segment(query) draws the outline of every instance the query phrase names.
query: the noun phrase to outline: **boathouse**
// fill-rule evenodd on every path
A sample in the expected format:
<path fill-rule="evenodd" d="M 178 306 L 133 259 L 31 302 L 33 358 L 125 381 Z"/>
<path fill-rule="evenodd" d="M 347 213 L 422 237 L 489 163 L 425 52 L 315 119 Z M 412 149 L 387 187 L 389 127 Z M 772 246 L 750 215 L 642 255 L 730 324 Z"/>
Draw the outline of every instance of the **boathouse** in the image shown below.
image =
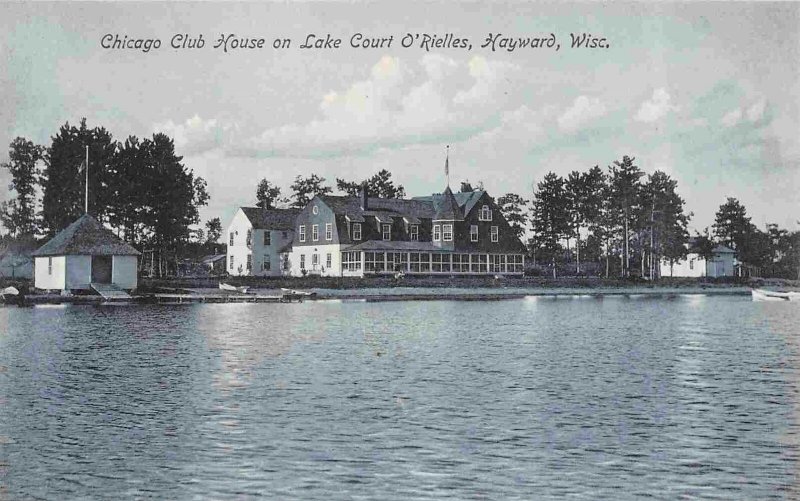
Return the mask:
<path fill-rule="evenodd" d="M 137 287 L 137 258 L 141 253 L 115 235 L 89 214 L 84 214 L 33 253 L 34 259 L 34 285 L 36 289 L 53 290 L 85 290 L 95 288 L 91 285 L 115 286 L 120 289 L 130 290 Z"/>

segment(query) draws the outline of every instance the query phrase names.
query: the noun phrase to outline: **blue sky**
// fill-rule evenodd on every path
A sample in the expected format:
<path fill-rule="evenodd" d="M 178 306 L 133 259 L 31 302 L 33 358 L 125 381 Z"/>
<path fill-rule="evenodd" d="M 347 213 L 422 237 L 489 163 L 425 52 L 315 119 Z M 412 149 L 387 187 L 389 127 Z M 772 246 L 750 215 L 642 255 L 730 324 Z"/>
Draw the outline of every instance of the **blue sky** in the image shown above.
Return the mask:
<path fill-rule="evenodd" d="M 409 4 L 328 2 L 247 4 L 72 3 L 0 4 L 0 145 L 19 135 L 47 144 L 61 123 L 87 117 L 90 125 L 104 125 L 119 139 L 162 131 L 172 135 L 186 164 L 208 181 L 212 200 L 201 216 L 229 218 L 237 206 L 254 203 L 255 183 L 264 176 L 287 189 L 296 174 L 359 179 L 387 167 L 412 196 L 442 190 L 445 145 L 451 145 L 451 179 L 481 181 L 493 196 L 512 191 L 528 197 L 532 185 L 551 170 L 560 174 L 610 164 L 627 153 L 648 173 L 659 168 L 677 179 L 697 230 L 709 225 L 727 195 L 741 199 L 759 227 L 770 221 L 797 230 L 800 180 L 800 3 L 481 3 L 421 2 Z M 494 52 L 479 47 L 490 33 L 519 37 L 556 35 L 561 50 L 533 49 Z M 211 46 L 222 33 L 249 37 L 292 38 L 293 48 L 220 52 Z M 473 50 L 401 48 L 399 39 L 408 32 L 467 37 Z M 135 38 L 160 38 L 163 47 L 150 52 L 102 49 L 100 39 L 108 33 Z M 392 48 L 353 49 L 348 40 L 356 32 L 369 36 L 395 36 Z M 569 50 L 570 32 L 606 37 L 609 49 Z M 343 38 L 339 50 L 299 50 L 308 33 Z M 177 32 L 205 38 L 205 49 L 176 52 L 168 43 Z"/>

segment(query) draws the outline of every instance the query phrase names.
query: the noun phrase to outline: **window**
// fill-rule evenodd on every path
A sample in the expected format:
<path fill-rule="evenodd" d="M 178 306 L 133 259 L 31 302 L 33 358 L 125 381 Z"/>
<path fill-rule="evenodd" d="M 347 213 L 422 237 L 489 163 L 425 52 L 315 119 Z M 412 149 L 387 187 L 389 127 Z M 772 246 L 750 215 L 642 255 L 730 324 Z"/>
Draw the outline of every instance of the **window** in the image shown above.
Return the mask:
<path fill-rule="evenodd" d="M 319 212 L 318 206 L 314 205 L 312 208 L 312 213 L 315 215 L 317 215 Z"/>
<path fill-rule="evenodd" d="M 473 242 L 478 242 L 478 225 L 471 225 L 470 228 L 470 241 Z"/>
<path fill-rule="evenodd" d="M 501 265 L 500 255 L 496 255 L 492 254 L 493 255 L 489 255 L 489 272 L 496 273 L 503 271 Z"/>
<path fill-rule="evenodd" d="M 441 228 L 439 224 L 433 226 L 433 241 L 440 241 L 441 239 Z"/>
<path fill-rule="evenodd" d="M 301 242 L 305 242 L 306 240 L 306 229 L 305 225 L 300 225 L 299 228 L 299 241 Z"/>
<path fill-rule="evenodd" d="M 409 256 L 409 271 L 414 272 L 426 272 L 430 271 L 430 253 L 424 253 L 412 252 Z"/>
<path fill-rule="evenodd" d="M 357 241 L 361 240 L 362 236 L 361 225 L 360 223 L 353 223 L 352 230 L 352 240 Z"/>
<path fill-rule="evenodd" d="M 432 258 L 431 271 L 436 272 L 440 272 L 444 271 L 443 268 L 443 261 L 446 256 L 438 253 L 432 254 Z"/>
<path fill-rule="evenodd" d="M 519 273 L 524 272 L 523 257 L 524 256 L 517 254 L 513 255 L 508 255 L 507 257 L 508 269 L 507 267 L 508 272 Z"/>
<path fill-rule="evenodd" d="M 471 271 L 477 273 L 487 273 L 487 254 L 477 254 L 471 256 Z"/>
<path fill-rule="evenodd" d="M 252 256 L 251 254 L 247 254 L 246 258 L 246 267 L 249 272 L 252 268 Z"/>
<path fill-rule="evenodd" d="M 246 244 L 249 248 L 252 244 L 252 231 L 253 230 L 249 229 L 247 231 L 246 242 Z"/>
<path fill-rule="evenodd" d="M 271 234 L 270 230 L 266 230 L 264 231 L 263 240 L 263 245 L 266 246 L 270 246 L 271 244 Z"/>
<path fill-rule="evenodd" d="M 283 254 L 281 255 L 282 269 L 287 272 L 290 268 L 290 264 L 289 255 L 287 254 Z"/>
<path fill-rule="evenodd" d="M 488 205 L 483 205 L 480 211 L 479 216 L 479 220 L 482 221 L 492 221 L 492 212 Z"/>
<path fill-rule="evenodd" d="M 389 267 L 389 271 L 396 271 L 394 272 L 403 271 L 408 271 L 408 253 L 404 252 L 395 252 L 387 254 L 388 263 Z"/>
<path fill-rule="evenodd" d="M 449 242 L 453 240 L 453 225 L 451 224 L 444 224 L 443 226 L 442 224 L 443 230 L 442 234 L 443 238 L 443 241 Z"/>
<path fill-rule="evenodd" d="M 331 241 L 332 239 L 332 223 L 326 223 L 325 226 L 325 240 L 327 241 Z"/>
<path fill-rule="evenodd" d="M 690 270 L 693 270 L 694 268 L 694 259 L 690 259 L 689 264 Z"/>
<path fill-rule="evenodd" d="M 470 271 L 470 254 L 452 254 L 452 271 L 465 273 Z"/>
<path fill-rule="evenodd" d="M 262 265 L 262 271 L 270 271 L 271 269 L 271 260 L 270 255 L 266 254 L 263 256 Z"/>
<path fill-rule="evenodd" d="M 389 224 L 383 224 L 382 227 L 382 239 L 386 241 L 391 240 L 391 225 Z"/>
<path fill-rule="evenodd" d="M 234 244 L 234 232 L 230 232 L 229 235 L 229 246 L 233 246 Z"/>
<path fill-rule="evenodd" d="M 419 239 L 419 226 L 415 224 L 410 226 L 410 240 L 413 241 L 418 241 Z"/>
<path fill-rule="evenodd" d="M 301 254 L 300 257 L 300 268 L 301 270 L 305 269 L 305 254 Z"/>
<path fill-rule="evenodd" d="M 364 272 L 382 272 L 386 270 L 385 253 L 383 252 L 364 252 Z"/>
<path fill-rule="evenodd" d="M 312 241 L 318 241 L 319 239 L 319 226 L 318 224 L 314 224 L 313 226 L 312 224 Z"/>
<path fill-rule="evenodd" d="M 361 253 L 357 251 L 350 252 L 342 252 L 342 271 L 357 271 L 361 269 Z"/>
<path fill-rule="evenodd" d="M 48 275 L 52 275 L 52 257 L 48 257 Z"/>
<path fill-rule="evenodd" d="M 327 253 L 326 258 L 326 268 L 330 269 L 331 267 L 332 269 L 332 255 L 331 253 Z"/>
<path fill-rule="evenodd" d="M 491 226 L 490 230 L 492 231 L 490 232 L 491 238 L 491 242 L 498 242 L 499 240 L 499 230 L 498 226 Z"/>
<path fill-rule="evenodd" d="M 229 257 L 229 269 L 233 270 L 234 268 L 234 256 L 232 255 L 230 256 Z"/>

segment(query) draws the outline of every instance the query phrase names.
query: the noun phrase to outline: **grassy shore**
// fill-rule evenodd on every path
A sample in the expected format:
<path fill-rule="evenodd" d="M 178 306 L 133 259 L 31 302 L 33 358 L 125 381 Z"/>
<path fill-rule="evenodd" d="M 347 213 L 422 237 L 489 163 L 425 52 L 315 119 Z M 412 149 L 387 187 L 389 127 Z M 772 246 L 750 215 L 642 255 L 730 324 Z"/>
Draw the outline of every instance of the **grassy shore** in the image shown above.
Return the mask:
<path fill-rule="evenodd" d="M 559 295 L 582 294 L 602 295 L 647 294 L 749 294 L 750 288 L 764 288 L 782 290 L 800 290 L 800 281 L 777 279 L 723 279 L 665 278 L 655 281 L 565 277 L 556 279 L 539 277 L 509 277 L 497 279 L 492 277 L 429 276 L 425 277 L 407 276 L 399 280 L 389 277 L 346 278 L 324 277 L 264 277 L 188 278 L 140 279 L 137 294 L 149 294 L 163 292 L 190 293 L 189 289 L 210 291 L 217 289 L 220 282 L 241 286 L 246 285 L 254 290 L 269 291 L 280 293 L 279 288 L 285 288 L 317 291 L 318 298 L 375 298 L 383 296 L 387 299 L 444 298 L 469 298 L 473 299 L 515 297 L 530 295 Z M 30 280 L 18 279 L 12 280 L 0 278 L 0 288 L 13 285 L 33 298 L 46 295 L 41 291 L 34 291 Z M 50 294 L 52 301 L 60 301 L 57 294 Z M 77 296 L 74 301 L 82 301 L 82 296 Z"/>

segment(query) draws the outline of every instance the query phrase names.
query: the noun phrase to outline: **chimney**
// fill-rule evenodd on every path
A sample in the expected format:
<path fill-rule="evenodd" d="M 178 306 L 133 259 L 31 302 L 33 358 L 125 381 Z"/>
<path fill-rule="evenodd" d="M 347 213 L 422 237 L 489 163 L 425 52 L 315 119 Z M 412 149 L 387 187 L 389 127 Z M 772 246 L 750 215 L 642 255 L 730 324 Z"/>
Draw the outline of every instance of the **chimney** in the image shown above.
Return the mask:
<path fill-rule="evenodd" d="M 368 183 L 364 182 L 361 189 L 360 194 L 360 203 L 362 210 L 368 210 L 368 195 L 367 184 Z"/>

